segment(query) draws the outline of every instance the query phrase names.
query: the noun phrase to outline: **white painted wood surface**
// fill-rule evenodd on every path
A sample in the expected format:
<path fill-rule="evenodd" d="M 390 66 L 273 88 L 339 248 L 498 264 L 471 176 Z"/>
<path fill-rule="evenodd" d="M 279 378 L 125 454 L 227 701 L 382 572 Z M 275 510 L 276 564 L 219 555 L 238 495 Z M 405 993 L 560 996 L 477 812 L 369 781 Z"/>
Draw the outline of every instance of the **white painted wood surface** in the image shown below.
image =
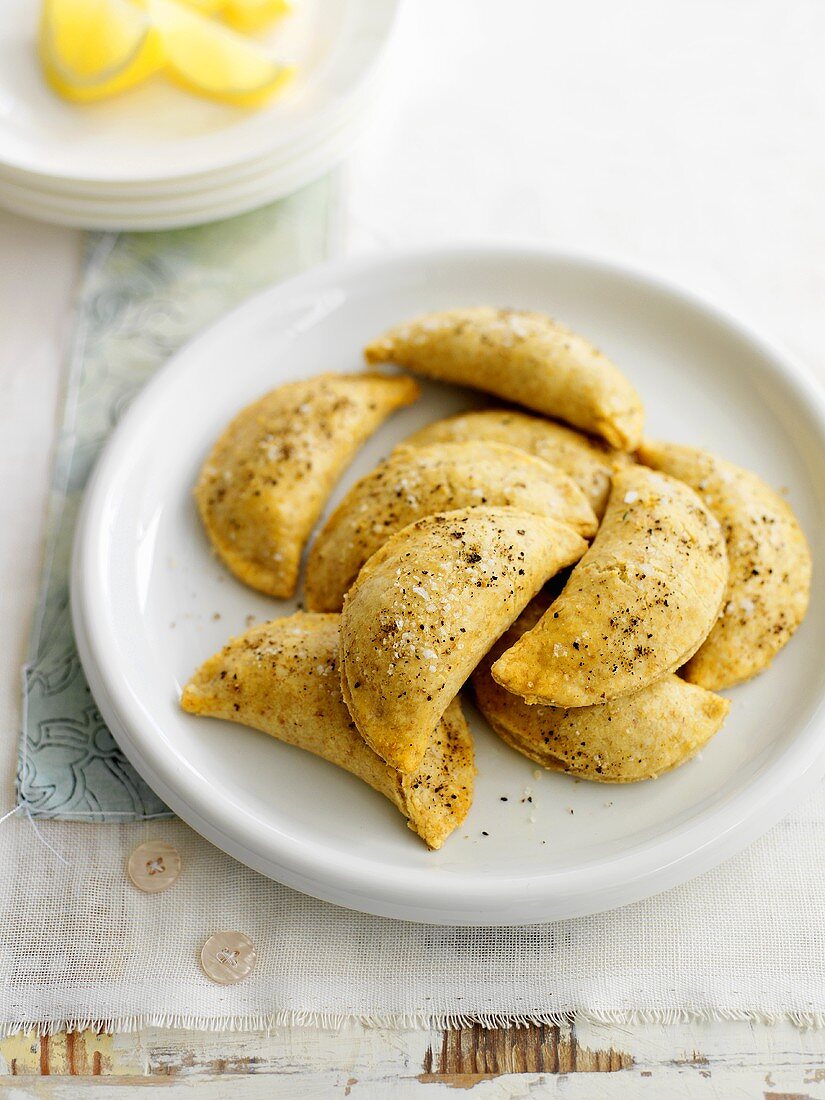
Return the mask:
<path fill-rule="evenodd" d="M 203 1100 L 223 1100 L 228 1094 L 241 1100 L 293 1100 L 339 1096 L 362 1100 L 456 1096 L 456 1090 L 471 1090 L 476 1100 L 495 1100 L 556 1094 L 576 1100 L 634 1100 L 638 1098 L 701 1100 L 825 1100 L 825 1031 L 800 1031 L 790 1024 L 694 1023 L 667 1025 L 614 1026 L 579 1024 L 545 1037 L 545 1070 L 535 1073 L 536 1044 L 525 1029 L 479 1035 L 470 1031 L 450 1034 L 449 1066 L 444 1065 L 445 1036 L 442 1032 L 373 1030 L 351 1025 L 336 1033 L 316 1028 L 284 1028 L 271 1035 L 232 1033 L 203 1034 L 152 1029 L 121 1036 L 52 1036 L 45 1044 L 31 1035 L 0 1041 L 0 1088 L 0 1097 L 71 1100 L 89 1086 L 96 1100 L 144 1095 L 146 1086 L 163 1086 L 162 1096 L 175 1100 L 188 1096 L 195 1087 Z"/>

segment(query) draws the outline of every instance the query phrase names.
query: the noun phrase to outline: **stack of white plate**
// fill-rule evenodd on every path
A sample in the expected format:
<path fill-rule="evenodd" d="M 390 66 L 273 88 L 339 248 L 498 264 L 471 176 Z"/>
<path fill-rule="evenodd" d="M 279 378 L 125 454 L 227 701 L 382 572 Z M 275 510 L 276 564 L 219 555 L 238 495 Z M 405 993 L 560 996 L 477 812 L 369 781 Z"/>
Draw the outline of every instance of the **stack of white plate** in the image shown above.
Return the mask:
<path fill-rule="evenodd" d="M 196 98 L 159 77 L 122 96 L 87 106 L 64 104 L 46 87 L 33 46 L 40 0 L 11 0 L 0 28 L 0 206 L 42 221 L 87 228 L 145 230 L 191 225 L 231 216 L 280 198 L 321 175 L 345 156 L 363 127 L 386 65 L 385 50 L 399 0 L 297 0 L 295 11 L 270 33 L 273 54 L 297 65 L 299 71 L 291 87 L 262 110 L 248 112 Z"/>

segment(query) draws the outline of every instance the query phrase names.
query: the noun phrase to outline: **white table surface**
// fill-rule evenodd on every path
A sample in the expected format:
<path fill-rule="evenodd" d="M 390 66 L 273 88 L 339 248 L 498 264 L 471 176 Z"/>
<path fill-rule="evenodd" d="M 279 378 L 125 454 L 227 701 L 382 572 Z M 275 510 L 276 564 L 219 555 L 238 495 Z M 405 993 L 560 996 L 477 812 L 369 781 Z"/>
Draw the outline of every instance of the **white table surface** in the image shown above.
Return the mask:
<path fill-rule="evenodd" d="M 347 165 L 342 249 L 355 252 L 409 243 L 511 236 L 620 256 L 694 287 L 749 319 L 825 374 L 825 80 L 822 60 L 825 8 L 818 0 L 632 0 L 624 5 L 598 0 L 566 4 L 542 0 L 408 0 L 399 30 L 391 80 L 368 134 Z M 42 509 L 62 361 L 82 243 L 80 233 L 33 223 L 0 211 L 0 474 L 0 576 L 4 585 L 22 586 L 39 570 L 39 526 L 35 522 L 18 538 L 10 521 L 31 498 Z M 715 1052 L 712 1073 L 688 1059 L 687 1045 L 699 1042 L 697 1027 L 624 1029 L 624 1044 L 606 1030 L 592 1042 L 637 1052 L 632 1085 L 597 1095 L 646 1095 L 647 1065 L 680 1067 L 657 1070 L 659 1096 L 678 1095 L 717 1095 L 776 1095 L 774 1084 L 814 1097 L 824 1096 L 823 1033 L 795 1036 L 792 1028 L 702 1024 L 702 1042 Z M 421 1038 L 409 1035 L 354 1041 L 319 1031 L 313 1035 L 250 1039 L 245 1048 L 264 1050 L 275 1072 L 298 1043 L 309 1096 L 347 1087 L 343 1061 L 386 1067 L 405 1064 L 414 1082 Z M 0 692 L 9 698 L 16 692 L 28 625 L 25 616 L 4 624 L 0 661 Z M 164 1072 L 157 1035 L 143 1038 L 156 1057 L 142 1062 L 144 1072 Z M 206 1071 L 213 1073 L 222 1041 L 202 1039 Z M 18 1052 L 17 1072 L 43 1071 L 43 1055 L 31 1052 L 31 1067 Z M 180 1038 L 168 1041 L 177 1054 L 197 1044 Z M 136 1058 L 133 1041 L 122 1039 L 132 1070 Z M 236 1057 L 245 1041 L 226 1037 Z M 485 1091 L 483 1095 L 526 1095 L 521 1092 Z M 52 1072 L 72 1072 L 69 1060 Z"/>

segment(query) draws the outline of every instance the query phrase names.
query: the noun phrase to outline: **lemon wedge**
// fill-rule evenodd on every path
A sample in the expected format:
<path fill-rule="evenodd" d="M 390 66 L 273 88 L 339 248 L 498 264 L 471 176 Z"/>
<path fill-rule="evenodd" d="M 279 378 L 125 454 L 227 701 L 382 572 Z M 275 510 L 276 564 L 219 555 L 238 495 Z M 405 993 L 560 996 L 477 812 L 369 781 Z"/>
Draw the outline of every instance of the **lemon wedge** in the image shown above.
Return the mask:
<path fill-rule="evenodd" d="M 285 84 L 294 72 L 293 68 L 276 62 L 260 45 L 175 0 L 145 0 L 146 10 L 161 36 L 169 74 L 181 85 L 199 94 L 227 104 L 248 107 L 260 106 Z"/>
<path fill-rule="evenodd" d="M 226 23 L 238 30 L 245 33 L 253 33 L 262 29 L 291 11 L 291 3 L 287 0 L 226 0 L 221 9 L 221 16 Z"/>
<path fill-rule="evenodd" d="M 67 100 L 85 102 L 110 96 L 132 87 L 159 69 L 164 61 L 161 36 L 144 11 L 128 0 L 44 0 L 38 38 L 38 50 L 45 75 L 52 88 Z"/>
<path fill-rule="evenodd" d="M 222 18 L 223 0 L 182 0 L 187 6 L 195 9 L 205 15 Z"/>

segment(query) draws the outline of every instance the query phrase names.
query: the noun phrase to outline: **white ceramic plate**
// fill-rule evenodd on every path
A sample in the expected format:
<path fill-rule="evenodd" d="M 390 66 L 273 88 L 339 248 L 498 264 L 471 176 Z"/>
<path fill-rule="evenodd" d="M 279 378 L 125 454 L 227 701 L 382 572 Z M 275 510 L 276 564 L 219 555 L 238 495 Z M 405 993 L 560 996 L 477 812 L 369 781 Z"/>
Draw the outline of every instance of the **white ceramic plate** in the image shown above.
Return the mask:
<path fill-rule="evenodd" d="M 301 0 L 294 13 L 265 36 L 275 54 L 297 63 L 300 72 L 292 88 L 266 108 L 252 114 L 186 94 L 159 78 L 127 94 L 101 103 L 80 107 L 62 102 L 47 87 L 40 72 L 34 47 L 39 0 L 8 0 L 0 27 L 0 166 L 27 181 L 27 176 L 105 183 L 110 186 L 193 177 L 247 163 L 291 144 L 335 111 L 367 81 L 381 57 L 393 23 L 398 0 L 341 0 L 333 5 L 322 0 Z"/>
<path fill-rule="evenodd" d="M 212 190 L 199 190 L 193 194 L 181 193 L 173 198 L 166 195 L 144 202 L 95 199 L 73 199 L 11 184 L 0 178 L 0 205 L 25 216 L 55 224 L 87 229 L 141 231 L 168 229 L 201 224 L 227 218 L 275 201 L 298 190 L 330 170 L 350 153 L 361 135 L 366 118 L 362 116 L 349 121 L 287 163 L 280 164 L 230 184 L 223 184 Z"/>
<path fill-rule="evenodd" d="M 307 893 L 350 907 L 406 919 L 455 924 L 529 923 L 606 909 L 660 891 L 709 868 L 763 832 L 822 772 L 825 627 L 821 517 L 825 510 L 825 413 L 822 396 L 802 368 L 721 312 L 654 278 L 603 262 L 525 248 L 498 247 L 424 251 L 330 265 L 257 296 L 183 350 L 140 395 L 116 431 L 90 484 L 76 542 L 72 602 L 82 660 L 101 710 L 128 757 L 170 806 L 212 842 L 256 869 Z M 627 786 L 597 785 L 547 773 L 536 779 L 532 764 L 507 748 L 475 717 L 478 771 L 476 800 L 467 821 L 437 854 L 426 851 L 390 805 L 350 776 L 252 730 L 184 715 L 177 706 L 180 686 L 200 662 L 246 626 L 248 615 L 263 620 L 291 610 L 235 583 L 211 554 L 191 501 L 191 488 L 204 456 L 231 413 L 278 383 L 328 370 L 358 370 L 362 344 L 392 322 L 431 308 L 490 302 L 547 310 L 594 339 L 625 369 L 647 401 L 649 434 L 708 446 L 787 488 L 813 549 L 815 587 L 808 621 L 766 674 L 735 691 L 729 722 L 698 759 L 657 781 Z M 336 495 L 420 424 L 478 402 L 477 396 L 432 384 L 419 404 L 394 418 L 365 448 Z"/>

